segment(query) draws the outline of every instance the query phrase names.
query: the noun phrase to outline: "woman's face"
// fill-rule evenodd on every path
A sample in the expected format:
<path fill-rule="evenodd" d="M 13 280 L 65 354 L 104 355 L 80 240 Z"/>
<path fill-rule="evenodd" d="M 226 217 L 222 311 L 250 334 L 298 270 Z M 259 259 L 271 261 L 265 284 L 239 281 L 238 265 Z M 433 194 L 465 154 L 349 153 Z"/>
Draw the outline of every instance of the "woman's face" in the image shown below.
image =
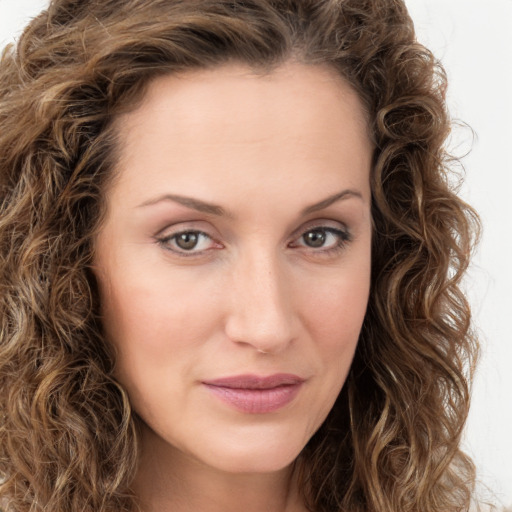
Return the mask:
<path fill-rule="evenodd" d="M 117 376 L 128 392 L 133 408 L 143 421 L 143 441 L 179 460 L 191 460 L 227 472 L 266 472 L 285 468 L 292 462 L 325 419 L 346 379 L 361 329 L 369 295 L 371 230 L 369 177 L 372 151 L 361 102 L 350 87 L 327 68 L 288 63 L 266 76 L 258 76 L 240 64 L 158 78 L 150 86 L 140 107 L 117 120 L 120 137 L 119 174 L 107 195 L 108 215 L 97 240 L 95 269 L 100 285 L 104 326 L 107 338 L 117 348 Z"/>

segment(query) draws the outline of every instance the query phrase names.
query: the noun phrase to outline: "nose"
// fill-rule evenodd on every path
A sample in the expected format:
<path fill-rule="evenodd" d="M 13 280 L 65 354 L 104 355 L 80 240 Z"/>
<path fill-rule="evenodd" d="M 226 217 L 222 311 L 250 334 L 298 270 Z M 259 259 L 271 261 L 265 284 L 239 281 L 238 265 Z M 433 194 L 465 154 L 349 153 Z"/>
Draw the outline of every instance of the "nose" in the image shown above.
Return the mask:
<path fill-rule="evenodd" d="M 292 303 L 290 279 L 275 259 L 264 255 L 250 257 L 245 261 L 239 262 L 231 275 L 230 286 L 227 292 L 230 298 L 225 330 L 228 338 L 234 342 L 245 344 L 262 353 L 277 353 L 283 351 L 295 338 L 298 319 Z"/>

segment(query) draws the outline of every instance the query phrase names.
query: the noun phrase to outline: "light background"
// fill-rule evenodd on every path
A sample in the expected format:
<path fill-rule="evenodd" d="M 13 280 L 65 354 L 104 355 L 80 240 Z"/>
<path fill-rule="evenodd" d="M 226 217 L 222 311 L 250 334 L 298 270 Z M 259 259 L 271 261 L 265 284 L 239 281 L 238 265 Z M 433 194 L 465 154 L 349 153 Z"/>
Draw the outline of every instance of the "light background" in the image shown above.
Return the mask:
<path fill-rule="evenodd" d="M 512 214 L 510 209 L 512 201 L 512 0 L 406 0 L 417 29 L 418 39 L 429 47 L 447 68 L 450 86 L 448 100 L 452 116 L 469 124 L 477 137 L 473 140 L 469 130 L 456 130 L 451 143 L 457 154 L 464 154 L 472 146 L 470 154 L 463 159 L 467 180 L 461 194 L 480 212 L 484 226 L 483 238 L 466 285 L 473 305 L 475 321 L 483 343 L 483 355 L 475 384 L 472 409 L 466 433 L 465 446 L 476 462 L 481 480 L 489 489 L 488 494 L 505 504 L 512 505 L 512 338 L 509 327 L 512 314 Z M 47 0 L 0 0 L 0 48 L 14 39 L 27 21 L 47 5 Z"/>

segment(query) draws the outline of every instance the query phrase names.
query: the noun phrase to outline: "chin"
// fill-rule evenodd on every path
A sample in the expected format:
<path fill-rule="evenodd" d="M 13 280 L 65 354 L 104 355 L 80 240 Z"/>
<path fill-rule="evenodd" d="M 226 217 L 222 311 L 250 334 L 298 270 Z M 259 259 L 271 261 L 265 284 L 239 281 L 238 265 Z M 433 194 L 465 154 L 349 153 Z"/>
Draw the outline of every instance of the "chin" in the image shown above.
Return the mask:
<path fill-rule="evenodd" d="M 190 454 L 196 459 L 206 465 L 226 473 L 271 473 L 281 471 L 290 466 L 302 451 L 309 438 L 305 438 L 297 433 L 293 434 L 277 435 L 267 432 L 263 429 L 246 429 L 249 431 L 224 436 L 219 439 L 211 439 L 198 440 Z"/>
<path fill-rule="evenodd" d="M 236 451 L 224 452 L 217 457 L 211 460 L 210 465 L 214 465 L 219 470 L 228 473 L 244 474 L 267 473 L 273 473 L 281 471 L 291 466 L 299 454 L 301 450 L 294 450 L 293 452 L 281 451 L 243 450 Z"/>

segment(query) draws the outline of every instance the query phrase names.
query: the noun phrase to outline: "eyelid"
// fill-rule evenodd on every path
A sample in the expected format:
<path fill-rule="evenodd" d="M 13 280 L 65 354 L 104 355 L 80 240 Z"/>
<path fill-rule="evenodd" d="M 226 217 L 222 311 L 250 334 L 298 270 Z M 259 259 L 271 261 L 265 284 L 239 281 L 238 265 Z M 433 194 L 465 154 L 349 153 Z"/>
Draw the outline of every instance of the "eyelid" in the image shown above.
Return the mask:
<path fill-rule="evenodd" d="M 156 242 L 164 249 L 169 252 L 170 252 L 179 257 L 196 257 L 201 256 L 215 248 L 219 249 L 223 247 L 214 237 L 207 232 L 201 229 L 184 226 L 169 232 L 167 227 L 159 232 L 154 238 Z M 179 247 L 171 247 L 170 242 L 183 233 L 193 233 L 210 239 L 212 245 L 217 245 L 217 247 L 211 247 L 201 250 L 192 250 L 188 251 L 184 249 L 180 249 Z"/>
<path fill-rule="evenodd" d="M 302 248 L 306 251 L 319 256 L 329 256 L 344 250 L 346 245 L 351 242 L 353 238 L 351 232 L 345 224 L 336 221 L 318 220 L 310 224 L 301 227 L 300 230 L 296 231 L 292 241 L 288 246 L 294 249 L 297 248 Z M 303 236 L 307 233 L 315 230 L 324 231 L 338 237 L 337 241 L 334 245 L 326 247 L 319 247 L 317 248 L 309 246 L 304 243 L 298 243 Z M 338 225 L 335 226 L 331 225 L 334 223 Z"/>
<path fill-rule="evenodd" d="M 348 227 L 345 223 L 338 221 L 334 220 L 322 219 L 317 219 L 305 223 L 292 233 L 292 238 L 296 239 L 301 236 L 305 233 L 317 229 L 321 229 L 335 231 L 343 233 L 349 235 L 350 231 Z"/>
<path fill-rule="evenodd" d="M 352 235 L 347 226 L 343 223 L 338 221 L 317 219 L 309 222 L 299 228 L 293 233 L 291 241 L 287 246 L 293 249 L 302 248 L 306 251 L 321 255 L 326 255 L 343 250 L 348 243 L 352 241 Z M 155 241 L 166 250 L 180 257 L 200 257 L 208 253 L 214 249 L 220 249 L 224 248 L 223 244 L 217 240 L 208 232 L 199 228 L 180 224 L 173 226 L 168 226 L 157 233 L 154 237 Z M 185 233 L 194 233 L 209 239 L 212 246 L 201 250 L 195 250 L 195 248 L 188 250 L 170 246 L 170 241 Z M 337 243 L 327 247 L 313 247 L 298 242 L 307 233 L 316 230 L 321 230 L 338 237 Z"/>

